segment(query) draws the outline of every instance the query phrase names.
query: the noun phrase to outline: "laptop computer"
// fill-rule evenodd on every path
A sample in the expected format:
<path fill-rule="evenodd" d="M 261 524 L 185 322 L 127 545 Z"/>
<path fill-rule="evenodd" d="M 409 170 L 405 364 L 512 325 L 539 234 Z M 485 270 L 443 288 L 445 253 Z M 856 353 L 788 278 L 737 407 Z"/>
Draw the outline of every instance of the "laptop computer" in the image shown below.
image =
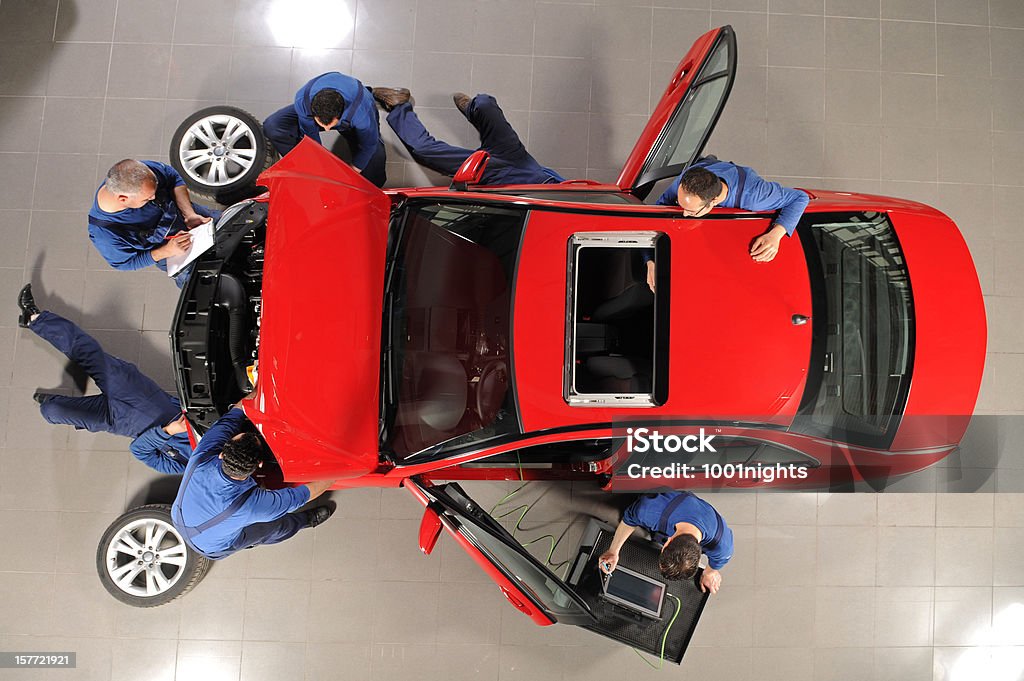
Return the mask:
<path fill-rule="evenodd" d="M 602 581 L 602 597 L 606 600 L 650 618 L 660 620 L 666 592 L 666 584 L 624 567 L 618 566 L 611 575 L 605 575 Z"/>

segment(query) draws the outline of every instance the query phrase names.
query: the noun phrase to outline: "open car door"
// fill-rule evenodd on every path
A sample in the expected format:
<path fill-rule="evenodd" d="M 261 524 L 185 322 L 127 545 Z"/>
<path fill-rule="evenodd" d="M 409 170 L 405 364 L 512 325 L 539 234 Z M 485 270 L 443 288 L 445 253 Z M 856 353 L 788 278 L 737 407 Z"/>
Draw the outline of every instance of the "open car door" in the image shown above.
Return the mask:
<path fill-rule="evenodd" d="M 710 31 L 699 38 L 676 68 L 674 75 L 628 159 L 616 183 L 625 192 L 644 198 L 649 194 L 655 182 L 678 174 L 700 155 L 723 109 L 734 82 L 736 70 L 736 41 L 733 29 L 727 25 Z"/>
<path fill-rule="evenodd" d="M 408 478 L 403 484 L 427 507 L 420 533 L 420 547 L 428 554 L 436 541 L 436 534 L 442 527 L 496 583 L 509 602 L 539 625 L 559 624 L 592 625 L 596 620 L 588 605 L 559 578 L 525 550 L 503 527 L 481 508 L 456 484 L 434 486 Z"/>

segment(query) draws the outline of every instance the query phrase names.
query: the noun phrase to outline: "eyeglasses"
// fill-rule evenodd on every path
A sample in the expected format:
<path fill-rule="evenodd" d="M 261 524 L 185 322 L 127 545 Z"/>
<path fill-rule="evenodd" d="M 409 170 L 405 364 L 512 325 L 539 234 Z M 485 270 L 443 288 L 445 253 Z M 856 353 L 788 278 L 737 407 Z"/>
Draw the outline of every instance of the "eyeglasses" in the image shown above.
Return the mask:
<path fill-rule="evenodd" d="M 694 210 L 683 208 L 682 209 L 684 216 L 689 217 L 696 217 L 701 215 L 713 207 L 713 199 L 708 201 L 701 205 L 698 209 Z"/>

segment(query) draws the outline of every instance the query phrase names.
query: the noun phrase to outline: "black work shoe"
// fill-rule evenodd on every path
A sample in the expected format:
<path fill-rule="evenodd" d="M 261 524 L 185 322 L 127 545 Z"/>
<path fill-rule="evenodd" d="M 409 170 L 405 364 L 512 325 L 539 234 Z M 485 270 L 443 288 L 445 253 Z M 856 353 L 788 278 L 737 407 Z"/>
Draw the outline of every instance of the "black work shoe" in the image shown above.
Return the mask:
<path fill-rule="evenodd" d="M 19 293 L 17 302 L 21 311 L 18 322 L 20 327 L 27 328 L 31 320 L 32 316 L 39 314 L 41 310 L 36 306 L 31 289 L 31 284 L 26 284 Z"/>
<path fill-rule="evenodd" d="M 306 512 L 308 523 L 308 527 L 315 527 L 326 521 L 334 512 L 336 508 L 335 504 L 330 504 L 317 507 Z"/>
<path fill-rule="evenodd" d="M 392 88 L 378 87 L 372 89 L 373 97 L 389 112 L 399 105 L 406 103 L 414 103 L 409 89 L 403 88 Z"/>
<path fill-rule="evenodd" d="M 453 102 L 458 109 L 464 116 L 468 116 L 468 109 L 472 100 L 473 99 L 466 94 L 461 92 L 453 93 Z"/>
<path fill-rule="evenodd" d="M 38 404 L 42 405 L 47 401 L 55 395 L 48 393 L 46 393 L 38 390 L 33 393 L 33 398 Z"/>

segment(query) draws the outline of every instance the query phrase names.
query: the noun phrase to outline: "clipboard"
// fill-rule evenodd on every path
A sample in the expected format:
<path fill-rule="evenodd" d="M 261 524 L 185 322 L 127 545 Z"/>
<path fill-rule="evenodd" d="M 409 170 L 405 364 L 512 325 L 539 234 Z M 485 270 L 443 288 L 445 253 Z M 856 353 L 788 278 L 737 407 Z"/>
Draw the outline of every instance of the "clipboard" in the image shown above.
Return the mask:
<path fill-rule="evenodd" d="M 166 259 L 167 273 L 169 277 L 174 277 L 197 258 L 214 245 L 214 238 L 215 230 L 214 221 L 210 220 L 188 231 L 192 238 L 190 250 L 185 255 L 171 256 Z"/>

